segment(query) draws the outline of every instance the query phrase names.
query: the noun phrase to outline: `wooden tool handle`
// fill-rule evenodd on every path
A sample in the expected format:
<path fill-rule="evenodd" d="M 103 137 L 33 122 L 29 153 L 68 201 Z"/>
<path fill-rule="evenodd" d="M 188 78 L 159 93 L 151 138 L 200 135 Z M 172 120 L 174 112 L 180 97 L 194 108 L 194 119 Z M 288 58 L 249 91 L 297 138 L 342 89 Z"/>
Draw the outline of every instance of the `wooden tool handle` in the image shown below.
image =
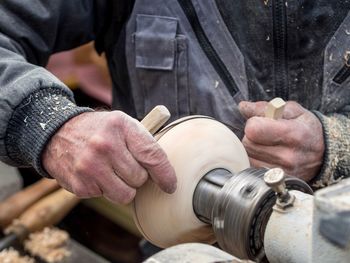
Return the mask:
<path fill-rule="evenodd" d="M 44 196 L 50 193 L 59 188 L 59 186 L 55 180 L 46 179 L 42 179 L 36 183 L 13 195 L 4 201 L 0 203 L 0 227 L 4 228 L 7 226 L 24 211 L 30 206 Z"/>
<path fill-rule="evenodd" d="M 150 112 L 145 116 L 141 122 L 146 129 L 153 135 L 158 131 L 160 127 L 166 123 L 169 119 L 171 115 L 167 108 L 166 107 L 162 105 L 158 105 Z"/>
<path fill-rule="evenodd" d="M 283 113 L 286 103 L 283 99 L 276 97 L 278 98 L 275 98 L 268 103 L 265 113 L 265 117 L 277 120 L 278 119 L 282 118 Z"/>
<path fill-rule="evenodd" d="M 79 202 L 79 198 L 73 194 L 63 189 L 60 189 L 45 197 L 27 209 L 12 226 L 9 227 L 7 232 L 16 232 L 16 226 L 24 227 L 29 233 L 41 230 L 45 227 L 53 225 L 57 223 L 64 218 L 69 211 Z"/>

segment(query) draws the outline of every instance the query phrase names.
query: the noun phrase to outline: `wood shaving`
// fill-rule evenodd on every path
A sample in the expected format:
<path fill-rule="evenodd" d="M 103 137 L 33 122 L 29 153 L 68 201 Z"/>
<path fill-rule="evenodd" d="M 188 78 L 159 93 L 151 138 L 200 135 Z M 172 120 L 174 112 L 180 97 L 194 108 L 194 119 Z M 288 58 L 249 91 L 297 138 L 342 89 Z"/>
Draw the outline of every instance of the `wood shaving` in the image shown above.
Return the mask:
<path fill-rule="evenodd" d="M 20 226 L 22 225 L 20 220 L 18 219 L 14 219 L 11 224 L 12 225 L 10 225 L 4 230 L 4 234 L 7 235 L 11 234 L 12 233 L 16 233 L 16 229 Z"/>
<path fill-rule="evenodd" d="M 0 252 L 0 263 L 35 263 L 34 259 L 31 258 L 27 256 L 21 256 L 15 249 L 11 248 L 7 249 L 6 249 Z"/>
<path fill-rule="evenodd" d="M 65 258 L 70 256 L 71 254 L 67 247 L 67 241 L 69 240 L 69 236 L 67 232 L 60 230 L 56 228 L 46 228 L 39 232 L 33 233 L 29 236 L 28 240 L 25 241 L 24 244 L 25 249 L 30 252 L 30 254 L 37 256 L 49 263 L 60 262 Z"/>

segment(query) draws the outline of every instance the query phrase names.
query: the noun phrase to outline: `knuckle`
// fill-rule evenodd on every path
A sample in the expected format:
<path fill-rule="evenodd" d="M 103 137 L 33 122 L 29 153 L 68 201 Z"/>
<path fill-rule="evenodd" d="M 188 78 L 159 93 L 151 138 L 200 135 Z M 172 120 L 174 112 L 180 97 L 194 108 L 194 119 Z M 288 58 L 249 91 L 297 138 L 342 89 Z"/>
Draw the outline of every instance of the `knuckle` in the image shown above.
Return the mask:
<path fill-rule="evenodd" d="M 132 167 L 128 167 L 128 169 L 122 170 L 125 172 L 119 172 L 117 173 L 119 177 L 120 177 L 131 187 L 139 188 L 140 187 L 146 182 L 148 178 L 148 174 L 146 170 L 138 166 L 130 166 Z"/>
<path fill-rule="evenodd" d="M 114 167 L 114 170 L 118 177 L 119 177 L 129 184 L 131 187 L 135 187 L 137 188 L 144 184 L 148 177 L 148 175 L 147 171 L 138 164 L 134 164 L 128 165 L 127 163 L 123 164 L 119 163 L 119 167 Z"/>
<path fill-rule="evenodd" d="M 291 108 L 291 110 L 296 111 L 301 111 L 305 109 L 300 105 L 300 104 L 295 101 L 288 101 L 287 103 L 287 107 Z"/>
<path fill-rule="evenodd" d="M 294 122 L 293 127 L 289 126 L 282 126 L 281 129 L 280 133 L 283 138 L 283 142 L 293 148 L 296 148 L 301 146 L 305 144 L 306 137 L 310 136 L 304 130 L 302 125 L 296 124 Z"/>
<path fill-rule="evenodd" d="M 252 141 L 254 141 L 258 136 L 257 122 L 255 118 L 256 117 L 252 117 L 252 118 L 248 120 L 245 129 L 245 134 L 248 139 Z"/>
<path fill-rule="evenodd" d="M 142 186 L 147 180 L 148 178 L 148 174 L 146 170 L 142 170 L 140 171 L 135 171 L 137 172 L 133 174 L 135 175 L 134 178 L 134 186 L 138 188 Z"/>
<path fill-rule="evenodd" d="M 89 145 L 93 151 L 101 153 L 107 152 L 111 150 L 112 144 L 106 137 L 101 134 L 99 134 L 91 137 L 89 141 Z"/>
<path fill-rule="evenodd" d="M 87 198 L 87 197 L 83 192 L 73 191 L 76 196 L 81 199 Z"/>
<path fill-rule="evenodd" d="M 134 198 L 136 194 L 136 191 L 134 189 L 130 189 L 130 190 L 125 191 L 122 193 L 121 194 L 119 198 L 119 202 L 124 205 L 128 204 L 133 201 Z"/>
<path fill-rule="evenodd" d="M 257 168 L 258 166 L 258 164 L 255 159 L 251 158 L 249 158 L 250 165 L 253 167 Z"/>
<path fill-rule="evenodd" d="M 249 151 L 251 147 L 251 143 L 250 140 L 246 137 L 248 136 L 244 136 L 243 141 L 242 139 L 242 143 L 248 152 L 248 149 Z"/>
<path fill-rule="evenodd" d="M 120 127 L 123 127 L 127 116 L 126 114 L 120 111 L 113 111 L 112 113 L 111 111 L 107 120 L 107 125 L 109 128 L 113 128 L 120 129 Z"/>
<path fill-rule="evenodd" d="M 300 105 L 295 101 L 289 101 L 286 103 L 286 107 L 293 109 L 300 108 Z"/>
<path fill-rule="evenodd" d="M 92 181 L 87 182 L 81 181 L 76 181 L 76 183 L 72 185 L 72 191 L 77 197 L 82 198 L 86 198 L 97 197 L 102 195 L 102 192 L 98 185 Z"/>
<path fill-rule="evenodd" d="M 87 185 L 85 190 L 89 198 L 90 197 L 97 197 L 102 195 L 101 189 L 96 185 L 98 184 L 96 184 L 92 182 L 93 183 L 91 183 Z"/>
<path fill-rule="evenodd" d="M 293 153 L 289 154 L 286 154 L 282 159 L 282 165 L 285 169 L 290 170 L 291 170 L 295 167 L 297 166 L 297 159 L 295 154 Z"/>
<path fill-rule="evenodd" d="M 117 131 L 127 137 L 131 137 L 132 138 L 136 136 L 139 129 L 137 126 L 143 127 L 137 120 L 120 111 L 115 111 L 113 112 L 112 112 L 110 117 L 109 117 L 107 126 L 109 130 L 116 131 Z"/>
<path fill-rule="evenodd" d="M 79 159 L 79 161 L 77 161 L 74 168 L 75 174 L 80 176 L 89 174 L 90 170 L 90 160 L 86 159 Z"/>
<path fill-rule="evenodd" d="M 85 188 L 81 185 L 79 184 L 75 184 L 77 185 L 73 185 L 72 189 L 74 194 L 79 198 L 85 198 L 89 197 L 88 193 Z"/>
<path fill-rule="evenodd" d="M 141 151 L 142 156 L 144 157 L 144 161 L 148 164 L 153 165 L 151 164 L 156 164 L 164 161 L 164 159 L 167 159 L 165 152 L 162 150 L 158 144 L 154 142 L 155 143 L 151 143 L 144 147 L 143 148 Z"/>
<path fill-rule="evenodd" d="M 148 151 L 148 159 L 152 161 L 165 162 L 166 162 L 167 159 L 165 154 L 163 150 L 156 144 L 154 144 L 154 146 L 150 148 L 150 151 Z"/>
<path fill-rule="evenodd" d="M 307 136 L 305 133 L 299 130 L 292 132 L 290 136 L 291 138 L 291 142 L 294 146 L 301 145 L 302 145 L 305 140 L 305 139 Z"/>
<path fill-rule="evenodd" d="M 283 114 L 284 118 L 289 119 L 293 119 L 304 113 L 306 111 L 300 104 L 295 101 L 288 101 L 287 103 Z"/>

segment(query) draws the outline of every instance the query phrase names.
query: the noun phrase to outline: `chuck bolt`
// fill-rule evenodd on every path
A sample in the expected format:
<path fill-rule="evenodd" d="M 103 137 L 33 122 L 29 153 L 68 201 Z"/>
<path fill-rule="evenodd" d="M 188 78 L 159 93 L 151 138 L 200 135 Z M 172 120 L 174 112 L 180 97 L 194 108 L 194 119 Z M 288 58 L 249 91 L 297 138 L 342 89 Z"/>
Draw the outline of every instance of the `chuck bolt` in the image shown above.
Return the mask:
<path fill-rule="evenodd" d="M 285 180 L 285 175 L 284 171 L 280 168 L 273 168 L 269 170 L 264 174 L 264 180 L 266 184 L 267 185 L 274 191 L 276 192 L 277 198 L 276 205 L 281 208 L 283 209 L 293 204 L 295 197 L 289 193 L 286 187 Z"/>

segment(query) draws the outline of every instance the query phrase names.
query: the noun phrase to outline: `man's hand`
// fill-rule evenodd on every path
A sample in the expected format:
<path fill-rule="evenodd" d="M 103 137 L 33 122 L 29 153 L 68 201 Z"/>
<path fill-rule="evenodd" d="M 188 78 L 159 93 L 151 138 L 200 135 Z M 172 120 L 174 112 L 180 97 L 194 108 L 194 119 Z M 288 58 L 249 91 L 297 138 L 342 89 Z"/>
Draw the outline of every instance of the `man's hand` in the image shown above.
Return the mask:
<path fill-rule="evenodd" d="M 73 118 L 63 125 L 52 138 L 46 148 L 43 155 L 43 165 L 47 172 L 58 181 L 61 186 L 82 198 L 103 196 L 112 201 L 118 203 L 126 204 L 132 201 L 136 193 L 136 189 L 146 182 L 148 174 L 157 185 L 164 191 L 168 193 L 174 192 L 176 188 L 176 179 L 175 172 L 168 160 L 166 155 L 151 135 L 138 121 L 119 111 L 111 112 L 94 112 L 84 113 Z"/>
<path fill-rule="evenodd" d="M 322 164 L 324 149 L 324 142 L 322 126 L 317 117 L 312 113 L 304 108 L 296 102 L 288 101 L 285 107 L 282 119 L 275 120 L 264 117 L 267 102 L 258 102 L 254 103 L 248 102 L 241 102 L 239 106 L 240 111 L 247 120 L 243 142 L 249 156 L 252 167 L 279 167 L 285 170 L 287 174 L 298 177 L 306 181 L 311 180 L 319 171 Z"/>

